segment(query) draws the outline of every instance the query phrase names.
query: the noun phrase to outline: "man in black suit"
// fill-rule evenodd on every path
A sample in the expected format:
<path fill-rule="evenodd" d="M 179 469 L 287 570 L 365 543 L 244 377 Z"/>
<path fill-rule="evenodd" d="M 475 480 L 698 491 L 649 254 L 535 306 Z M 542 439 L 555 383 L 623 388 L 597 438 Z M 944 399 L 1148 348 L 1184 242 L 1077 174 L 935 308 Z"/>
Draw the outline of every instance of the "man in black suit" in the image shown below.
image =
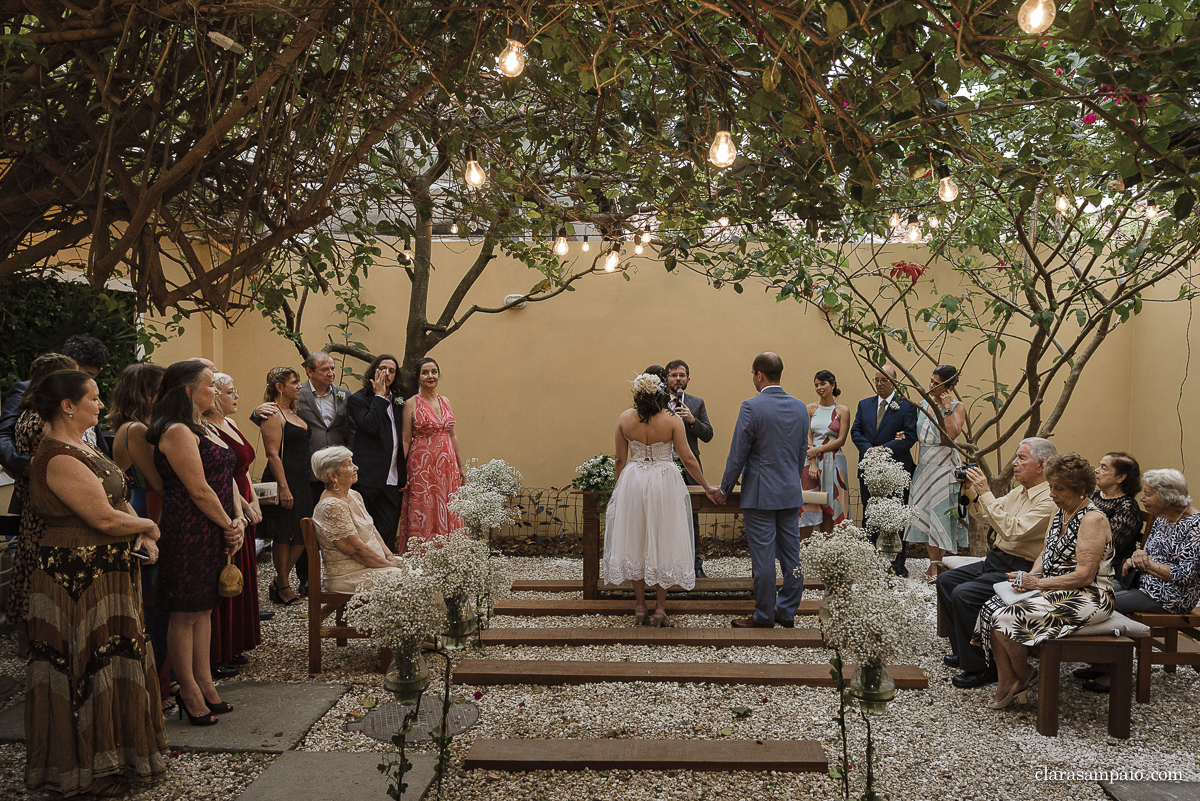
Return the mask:
<path fill-rule="evenodd" d="M 917 408 L 896 392 L 896 371 L 891 365 L 885 365 L 876 372 L 874 380 L 876 395 L 860 401 L 849 435 L 858 449 L 860 462 L 869 450 L 876 448 L 886 448 L 911 476 L 916 468 L 910 451 L 916 440 Z M 895 575 L 907 577 L 903 541 L 901 550 L 893 563 Z M 864 514 L 870 495 L 860 466 L 858 472 L 861 502 Z M 903 498 L 907 502 L 908 490 Z"/>
<path fill-rule="evenodd" d="M 401 408 L 404 401 L 400 393 L 399 360 L 389 354 L 380 354 L 365 373 L 363 388 L 351 395 L 348 405 L 349 416 L 355 428 L 353 452 L 359 474 L 355 489 L 360 493 L 377 529 L 390 550 L 396 552 L 402 488 L 407 484 L 406 459 L 401 440 L 402 420 Z"/>
<path fill-rule="evenodd" d="M 715 434 L 709 420 L 703 399 L 685 393 L 690 380 L 690 369 L 685 361 L 678 359 L 668 363 L 666 369 L 668 386 L 670 393 L 670 407 L 684 422 L 688 446 L 699 463 L 700 459 L 698 441 L 710 442 Z M 698 515 L 693 513 L 693 526 L 695 550 L 695 574 L 697 578 L 705 577 L 702 565 Z M 696 481 L 685 471 L 683 478 L 686 484 L 697 485 Z"/>

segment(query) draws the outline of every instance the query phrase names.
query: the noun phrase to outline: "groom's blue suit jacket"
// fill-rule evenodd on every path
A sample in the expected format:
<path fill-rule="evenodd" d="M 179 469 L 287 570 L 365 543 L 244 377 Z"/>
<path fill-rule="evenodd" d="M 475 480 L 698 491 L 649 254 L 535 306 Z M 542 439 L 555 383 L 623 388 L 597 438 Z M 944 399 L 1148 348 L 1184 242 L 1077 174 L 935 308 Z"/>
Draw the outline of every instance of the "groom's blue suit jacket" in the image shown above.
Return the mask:
<path fill-rule="evenodd" d="M 759 395 L 742 402 L 721 486 L 722 493 L 731 494 L 740 474 L 742 478 L 740 507 L 744 508 L 772 510 L 798 508 L 804 504 L 801 477 L 805 464 L 808 441 L 809 418 L 806 405 L 801 401 L 789 395 L 778 384 L 763 388 Z"/>

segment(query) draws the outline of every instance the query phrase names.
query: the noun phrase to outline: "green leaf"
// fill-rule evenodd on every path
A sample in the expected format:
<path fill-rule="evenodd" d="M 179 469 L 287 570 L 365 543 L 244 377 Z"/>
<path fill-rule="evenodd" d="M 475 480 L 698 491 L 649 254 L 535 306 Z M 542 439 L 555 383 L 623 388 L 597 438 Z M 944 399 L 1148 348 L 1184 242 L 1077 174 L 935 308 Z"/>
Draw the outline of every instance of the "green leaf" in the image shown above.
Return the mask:
<path fill-rule="evenodd" d="M 1179 196 L 1176 200 L 1173 210 L 1173 215 L 1175 219 L 1181 221 L 1190 215 L 1197 199 L 1190 191 Z"/>
<path fill-rule="evenodd" d="M 844 30 L 845 30 L 848 24 L 848 18 L 846 8 L 839 2 L 834 2 L 827 7 L 826 14 L 826 29 L 830 36 L 834 36 Z"/>
<path fill-rule="evenodd" d="M 718 734 L 722 736 L 727 736 L 731 735 L 733 731 L 732 727 L 724 727 L 718 730 Z"/>
<path fill-rule="evenodd" d="M 733 707 L 731 711 L 739 718 L 744 718 L 749 716 L 753 711 L 751 708 L 744 706 Z"/>

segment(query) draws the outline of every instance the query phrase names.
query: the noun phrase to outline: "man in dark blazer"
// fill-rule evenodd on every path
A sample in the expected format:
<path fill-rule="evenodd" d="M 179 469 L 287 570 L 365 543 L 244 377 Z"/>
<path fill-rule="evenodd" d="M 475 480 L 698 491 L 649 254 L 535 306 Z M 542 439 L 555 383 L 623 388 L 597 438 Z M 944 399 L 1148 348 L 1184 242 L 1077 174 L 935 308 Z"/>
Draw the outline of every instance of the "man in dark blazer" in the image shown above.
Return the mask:
<path fill-rule="evenodd" d="M 709 443 L 715 434 L 709 420 L 703 399 L 686 393 L 690 378 L 690 368 L 681 358 L 668 363 L 666 367 L 668 388 L 670 392 L 670 408 L 684 421 L 686 437 L 689 447 L 696 459 L 700 462 L 699 442 Z M 702 564 L 698 515 L 693 513 L 693 525 L 695 556 L 695 574 L 697 578 L 705 577 Z M 684 477 L 685 484 L 694 485 L 699 484 L 685 470 Z"/>
<path fill-rule="evenodd" d="M 752 379 L 758 395 L 742 402 L 722 481 L 713 499 L 722 504 L 742 476 L 741 505 L 748 547 L 752 561 L 755 610 L 750 618 L 732 620 L 733 628 L 773 628 L 777 622 L 786 627 L 794 627 L 794 618 L 802 596 L 803 584 L 799 561 L 799 511 L 803 503 L 801 476 L 806 465 L 809 419 L 806 404 L 786 393 L 779 384 L 784 363 L 775 353 L 765 352 L 756 357 L 752 366 Z M 775 560 L 778 556 L 784 585 L 776 592 Z"/>
<path fill-rule="evenodd" d="M 399 360 L 389 354 L 380 354 L 365 373 L 363 387 L 349 398 L 349 415 L 355 427 L 353 454 L 359 473 L 355 489 L 360 493 L 377 529 L 390 550 L 396 552 L 402 488 L 407 484 L 406 459 L 401 440 L 403 398 L 400 393 Z"/>
<path fill-rule="evenodd" d="M 917 408 L 896 392 L 896 371 L 891 365 L 884 365 L 874 376 L 876 395 L 860 401 L 849 435 L 858 450 L 860 462 L 869 450 L 876 448 L 886 448 L 911 476 L 916 468 L 910 451 L 916 440 Z M 860 466 L 858 473 L 861 503 L 864 514 L 870 495 Z M 906 577 L 904 542 L 892 568 L 897 575 Z M 907 489 L 903 498 L 907 503 L 908 493 Z"/>

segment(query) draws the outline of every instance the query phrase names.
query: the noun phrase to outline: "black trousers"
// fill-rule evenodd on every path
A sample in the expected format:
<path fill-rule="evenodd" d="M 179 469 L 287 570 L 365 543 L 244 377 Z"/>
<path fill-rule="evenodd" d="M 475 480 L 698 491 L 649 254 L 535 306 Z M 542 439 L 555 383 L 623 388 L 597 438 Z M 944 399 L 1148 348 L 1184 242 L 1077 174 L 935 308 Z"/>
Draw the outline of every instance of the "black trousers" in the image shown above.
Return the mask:
<path fill-rule="evenodd" d="M 978 672 L 989 668 L 984 649 L 971 643 L 979 613 L 983 605 L 995 595 L 993 585 L 1005 579 L 1005 573 L 1017 571 L 1030 571 L 1033 561 L 1005 553 L 993 546 L 984 560 L 942 573 L 937 580 L 937 590 L 940 608 L 945 622 L 952 652 L 959 657 L 960 669 L 965 672 Z"/>
<path fill-rule="evenodd" d="M 399 516 L 401 501 L 401 492 L 399 486 L 387 485 L 382 487 L 367 487 L 357 486 L 356 489 L 360 494 L 377 530 L 390 551 L 396 553 Z"/>

